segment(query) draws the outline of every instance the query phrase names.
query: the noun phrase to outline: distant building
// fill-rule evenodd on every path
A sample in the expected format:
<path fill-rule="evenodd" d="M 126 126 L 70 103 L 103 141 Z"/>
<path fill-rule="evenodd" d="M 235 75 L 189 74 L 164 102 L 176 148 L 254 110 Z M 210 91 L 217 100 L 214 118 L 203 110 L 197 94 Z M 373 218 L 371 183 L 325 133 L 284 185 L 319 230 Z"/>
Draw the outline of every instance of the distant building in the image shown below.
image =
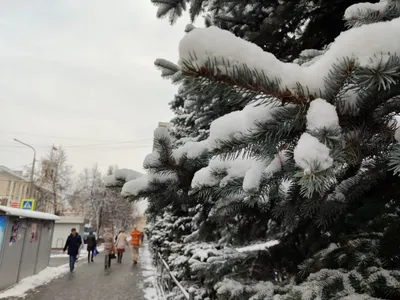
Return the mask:
<path fill-rule="evenodd" d="M 10 206 L 15 208 L 19 208 L 21 200 L 29 198 L 30 194 L 30 181 L 22 175 L 22 171 L 14 171 L 4 166 L 0 166 L 0 205 Z M 52 192 L 49 186 L 42 185 L 41 183 L 35 181 L 33 188 L 32 198 L 36 200 L 35 210 L 55 214 L 53 202 L 49 200 L 53 197 Z M 59 197 L 57 197 L 57 201 L 59 201 Z"/>
<path fill-rule="evenodd" d="M 4 166 L 0 166 L 0 201 L 2 205 L 10 206 L 18 208 L 21 200 L 25 199 L 29 196 L 30 182 L 23 177 L 22 178 L 22 173 L 12 171 L 12 170 Z"/>
<path fill-rule="evenodd" d="M 158 128 L 164 128 L 168 129 L 172 127 L 172 124 L 167 122 L 159 122 L 158 125 L 157 129 Z M 153 151 L 155 150 L 155 146 L 154 139 L 153 140 Z"/>

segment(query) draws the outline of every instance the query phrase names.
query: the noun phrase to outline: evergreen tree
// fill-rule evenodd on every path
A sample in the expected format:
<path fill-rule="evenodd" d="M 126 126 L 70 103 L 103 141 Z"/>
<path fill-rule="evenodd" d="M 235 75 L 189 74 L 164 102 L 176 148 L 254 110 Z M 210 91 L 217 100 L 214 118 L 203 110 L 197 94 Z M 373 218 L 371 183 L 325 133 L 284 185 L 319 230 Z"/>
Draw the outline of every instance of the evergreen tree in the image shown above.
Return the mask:
<path fill-rule="evenodd" d="M 264 1 L 254 0 L 245 1 L 241 0 L 198 0 L 194 1 L 184 0 L 151 0 L 158 8 L 157 17 L 168 17 L 172 25 L 187 9 L 193 22 L 200 15 L 204 15 L 206 26 L 214 25 L 232 32 L 238 36 L 256 44 L 280 59 L 290 61 L 297 57 L 302 50 L 309 49 L 321 49 L 334 40 L 345 27 L 342 17 L 346 8 L 359 1 L 353 0 L 342 1 L 338 0 L 326 1 L 288 1 L 268 0 Z"/>
<path fill-rule="evenodd" d="M 207 296 L 214 299 L 400 299 L 400 290 L 398 222 L 399 205 L 395 200 L 399 195 L 394 186 L 399 183 L 400 158 L 398 113 L 400 109 L 399 95 L 400 77 L 400 47 L 396 40 L 400 32 L 399 8 L 396 1 L 387 1 L 376 4 L 360 4 L 349 7 L 344 15 L 348 25 L 356 27 L 343 34 L 314 62 L 303 66 L 282 63 L 258 48 L 214 27 L 194 30 L 185 36 L 180 45 L 180 67 L 183 78 L 192 90 L 201 90 L 202 94 L 211 97 L 223 92 L 229 100 L 246 108 L 219 118 L 211 124 L 209 138 L 198 143 L 187 143 L 173 153 L 185 153 L 186 167 L 196 162 L 196 153 L 203 159 L 213 156 L 208 166 L 190 176 L 178 177 L 176 183 L 191 182 L 192 189 L 186 189 L 185 198 L 178 201 L 180 205 L 191 203 L 197 214 L 195 219 L 197 226 L 196 238 L 216 242 L 203 248 L 203 255 L 193 250 L 188 261 L 190 278 L 208 289 Z M 279 243 L 264 251 L 239 252 L 231 247 L 252 242 L 260 239 L 278 239 Z M 194 246 L 188 237 L 183 247 L 187 252 Z M 155 174 L 162 174 L 165 170 L 158 169 Z"/>

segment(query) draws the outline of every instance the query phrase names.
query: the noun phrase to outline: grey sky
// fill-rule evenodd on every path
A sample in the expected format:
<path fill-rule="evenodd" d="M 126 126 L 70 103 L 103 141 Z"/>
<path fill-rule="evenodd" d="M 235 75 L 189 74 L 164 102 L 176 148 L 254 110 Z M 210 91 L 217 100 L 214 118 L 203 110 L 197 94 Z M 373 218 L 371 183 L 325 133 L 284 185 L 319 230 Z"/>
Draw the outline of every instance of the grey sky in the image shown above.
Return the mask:
<path fill-rule="evenodd" d="M 20 147 L 13 141 L 14 137 L 34 145 L 40 158 L 53 144 L 65 146 L 70 161 L 76 172 L 97 162 L 103 171 L 111 164 L 140 170 L 145 155 L 151 151 L 153 131 L 159 121 L 169 121 L 172 116 L 167 103 L 172 99 L 176 89 L 170 82 L 162 79 L 159 72 L 153 65 L 155 59 L 161 57 L 176 62 L 178 57 L 178 44 L 184 33 L 184 28 L 188 21 L 187 17 L 182 19 L 174 26 L 170 26 L 167 21 L 156 19 L 156 9 L 149 0 L 56 0 L 14 1 L 0 0 L 0 98 L 1 108 L 0 131 L 0 165 L 18 169 L 32 161 L 31 149 Z M 138 142 L 129 144 L 112 144 L 133 140 Z M 90 147 L 81 145 L 97 145 Z M 56 138 L 43 136 L 63 137 Z"/>

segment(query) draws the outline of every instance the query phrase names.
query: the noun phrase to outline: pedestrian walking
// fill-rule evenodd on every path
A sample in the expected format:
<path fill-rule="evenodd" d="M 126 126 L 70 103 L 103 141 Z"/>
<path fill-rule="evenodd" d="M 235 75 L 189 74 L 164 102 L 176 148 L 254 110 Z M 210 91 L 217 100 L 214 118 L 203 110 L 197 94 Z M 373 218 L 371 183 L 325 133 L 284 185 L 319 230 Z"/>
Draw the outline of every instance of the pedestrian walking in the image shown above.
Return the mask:
<path fill-rule="evenodd" d="M 125 251 L 125 246 L 128 245 L 127 240 L 127 236 L 124 230 L 121 230 L 117 237 L 117 239 L 115 245 L 116 250 L 117 248 L 118 259 L 118 263 L 122 263 L 122 260 L 123 254 Z"/>
<path fill-rule="evenodd" d="M 93 255 L 97 244 L 96 240 L 96 236 L 94 235 L 93 231 L 90 231 L 89 235 L 87 237 L 87 245 L 88 259 L 88 263 L 93 262 L 94 262 L 94 258 L 93 260 L 94 255 Z"/>
<path fill-rule="evenodd" d="M 137 264 L 138 259 L 139 255 L 139 248 L 141 239 L 140 237 L 142 233 L 141 231 L 137 230 L 137 226 L 135 224 L 130 233 L 131 239 L 130 243 L 132 247 L 132 256 L 133 264 Z"/>
<path fill-rule="evenodd" d="M 112 232 L 111 234 L 111 229 L 106 228 L 103 237 L 104 241 L 104 245 L 105 263 L 105 269 L 110 268 L 111 266 L 111 260 L 113 255 L 115 255 L 114 252 L 114 238 Z"/>
<path fill-rule="evenodd" d="M 63 251 L 64 253 L 68 248 L 69 262 L 70 270 L 71 274 L 73 272 L 79 249 L 82 243 L 82 240 L 79 234 L 77 233 L 75 228 L 71 228 L 71 233 L 68 237 L 65 245 Z"/>

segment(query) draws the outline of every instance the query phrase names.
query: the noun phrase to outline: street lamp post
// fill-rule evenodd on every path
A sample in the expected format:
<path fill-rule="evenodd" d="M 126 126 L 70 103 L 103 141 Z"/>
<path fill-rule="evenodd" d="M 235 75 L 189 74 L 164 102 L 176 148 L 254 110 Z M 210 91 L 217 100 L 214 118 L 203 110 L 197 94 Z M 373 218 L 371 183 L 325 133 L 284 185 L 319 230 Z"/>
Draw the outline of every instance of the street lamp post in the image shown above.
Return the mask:
<path fill-rule="evenodd" d="M 36 157 L 36 152 L 34 148 L 34 147 L 19 140 L 14 138 L 14 141 L 18 142 L 32 149 L 34 153 L 33 161 L 32 166 L 30 178 L 30 190 L 29 197 L 32 198 L 33 194 L 33 180 L 34 172 Z"/>

